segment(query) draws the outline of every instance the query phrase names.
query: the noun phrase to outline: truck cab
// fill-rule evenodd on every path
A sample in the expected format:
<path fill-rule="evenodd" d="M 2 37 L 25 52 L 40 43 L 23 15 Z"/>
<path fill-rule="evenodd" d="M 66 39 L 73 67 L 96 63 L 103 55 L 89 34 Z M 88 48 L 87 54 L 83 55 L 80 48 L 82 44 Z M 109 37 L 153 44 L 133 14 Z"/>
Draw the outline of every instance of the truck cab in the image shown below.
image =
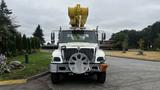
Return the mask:
<path fill-rule="evenodd" d="M 104 83 L 106 79 L 106 71 L 107 67 L 105 55 L 104 51 L 99 48 L 98 39 L 98 31 L 94 30 L 76 30 L 70 29 L 72 30 L 61 30 L 60 29 L 58 39 L 59 37 L 58 49 L 54 50 L 52 53 L 52 59 L 50 65 L 51 78 L 53 83 L 55 83 L 59 82 L 60 78 L 60 76 L 62 76 L 65 74 L 72 75 L 79 74 L 88 75 L 92 75 L 96 74 L 97 76 L 97 81 L 101 83 Z"/>

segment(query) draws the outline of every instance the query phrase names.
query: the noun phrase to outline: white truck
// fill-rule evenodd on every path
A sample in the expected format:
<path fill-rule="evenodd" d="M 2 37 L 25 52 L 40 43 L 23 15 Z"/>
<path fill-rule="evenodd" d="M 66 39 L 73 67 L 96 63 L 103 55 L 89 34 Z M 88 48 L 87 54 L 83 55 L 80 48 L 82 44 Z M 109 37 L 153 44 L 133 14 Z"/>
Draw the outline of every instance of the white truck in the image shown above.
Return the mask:
<path fill-rule="evenodd" d="M 52 59 L 50 65 L 51 79 L 53 83 L 57 83 L 60 81 L 60 77 L 67 74 L 70 75 L 80 74 L 81 75 L 95 75 L 95 73 L 97 77 L 97 81 L 100 83 L 104 83 L 106 79 L 106 70 L 108 66 L 106 63 L 106 60 L 104 51 L 99 48 L 98 37 L 98 28 L 94 29 L 90 29 L 90 30 L 83 27 L 84 25 L 85 19 L 88 13 L 88 9 L 86 8 L 80 8 L 80 4 L 79 6 L 78 4 L 76 8 L 70 8 L 72 12 L 71 13 L 72 14 L 76 15 L 75 18 L 69 13 L 72 22 L 71 23 L 72 27 L 70 29 L 66 30 L 62 30 L 62 28 L 60 28 L 58 38 L 58 49 L 54 50 L 52 53 Z M 103 33 L 102 36 L 104 40 L 105 38 L 104 34 Z M 86 13 L 87 14 L 85 14 L 79 11 L 82 11 Z M 85 17 L 84 19 L 82 15 L 79 14 L 83 14 Z M 76 24 L 74 22 L 77 18 Z M 82 21 L 82 23 L 78 22 L 77 21 Z M 74 11 L 76 11 L 77 10 L 76 14 Z M 50 36 L 54 36 L 56 35 L 52 35 Z M 72 20 L 73 18 L 73 22 Z"/>
<path fill-rule="evenodd" d="M 59 33 L 59 42 L 58 49 L 54 50 L 52 54 L 52 59 L 50 65 L 51 78 L 53 83 L 55 83 L 59 82 L 60 76 L 61 75 L 66 74 L 66 73 L 71 75 L 78 74 L 91 75 L 96 74 L 97 76 L 97 81 L 101 83 L 104 83 L 106 79 L 106 70 L 107 66 L 106 61 L 105 54 L 103 50 L 99 49 L 98 38 L 98 32 L 94 30 L 61 30 Z"/>

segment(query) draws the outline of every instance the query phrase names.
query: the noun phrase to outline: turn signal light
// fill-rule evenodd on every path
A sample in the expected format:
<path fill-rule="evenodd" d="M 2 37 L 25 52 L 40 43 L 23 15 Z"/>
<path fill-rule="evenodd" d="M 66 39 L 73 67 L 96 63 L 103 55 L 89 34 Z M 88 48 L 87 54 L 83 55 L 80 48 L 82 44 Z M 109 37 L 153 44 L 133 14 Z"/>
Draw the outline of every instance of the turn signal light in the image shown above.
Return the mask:
<path fill-rule="evenodd" d="M 101 72 L 106 72 L 106 71 L 108 67 L 108 65 L 106 64 L 100 64 L 100 68 Z"/>

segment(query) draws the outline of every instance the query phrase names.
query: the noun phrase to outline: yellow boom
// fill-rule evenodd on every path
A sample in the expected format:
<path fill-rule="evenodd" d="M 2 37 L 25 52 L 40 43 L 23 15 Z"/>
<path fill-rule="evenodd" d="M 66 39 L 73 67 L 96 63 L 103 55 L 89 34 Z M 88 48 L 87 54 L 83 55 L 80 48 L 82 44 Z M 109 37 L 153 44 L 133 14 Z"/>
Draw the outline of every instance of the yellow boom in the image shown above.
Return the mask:
<path fill-rule="evenodd" d="M 77 4 L 76 7 L 68 7 L 68 15 L 70 19 L 70 23 L 72 27 L 80 27 L 78 28 L 83 27 L 84 27 L 85 24 L 88 16 L 88 8 L 86 7 L 80 7 L 80 4 Z"/>

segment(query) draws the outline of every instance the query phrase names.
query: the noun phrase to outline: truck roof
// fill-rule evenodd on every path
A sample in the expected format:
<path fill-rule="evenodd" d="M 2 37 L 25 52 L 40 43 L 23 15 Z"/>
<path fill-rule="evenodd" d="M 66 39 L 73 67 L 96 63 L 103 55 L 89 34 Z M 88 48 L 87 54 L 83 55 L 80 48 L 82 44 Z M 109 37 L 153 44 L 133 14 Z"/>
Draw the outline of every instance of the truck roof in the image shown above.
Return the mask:
<path fill-rule="evenodd" d="M 72 31 L 77 30 L 90 31 L 96 31 L 96 29 L 84 28 L 75 28 L 71 27 L 69 28 L 61 28 L 58 30 L 54 30 L 51 32 L 60 31 Z"/>

